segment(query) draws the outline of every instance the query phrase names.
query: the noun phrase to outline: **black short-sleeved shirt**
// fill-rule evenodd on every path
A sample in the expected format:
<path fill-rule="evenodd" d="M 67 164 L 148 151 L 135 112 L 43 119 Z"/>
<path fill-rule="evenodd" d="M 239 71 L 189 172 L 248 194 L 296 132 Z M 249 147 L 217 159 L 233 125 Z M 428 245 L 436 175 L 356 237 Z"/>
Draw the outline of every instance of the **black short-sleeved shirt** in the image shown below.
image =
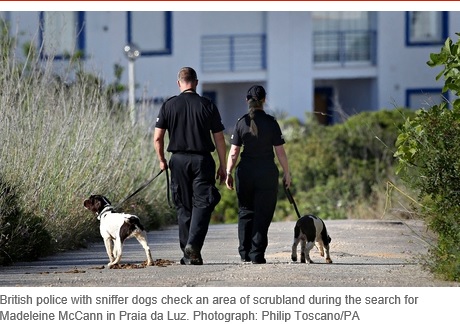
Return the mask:
<path fill-rule="evenodd" d="M 208 99 L 199 95 L 194 92 L 186 92 L 171 98 L 164 103 L 160 109 L 156 123 L 156 128 L 167 129 L 170 139 L 167 151 L 174 152 L 206 153 L 215 151 L 215 146 L 211 137 L 211 133 L 217 133 L 225 129 L 222 123 L 220 114 L 217 107 Z"/>
<path fill-rule="evenodd" d="M 258 136 L 255 136 L 250 133 L 250 118 L 248 114 L 245 115 L 238 120 L 233 131 L 231 139 L 231 144 L 238 146 L 244 146 L 243 152 L 241 154 L 241 158 L 262 159 L 273 159 L 274 157 L 273 146 L 277 146 L 285 144 L 285 141 L 278 123 L 274 117 L 266 113 L 262 110 L 256 110 L 255 113 L 254 120 L 258 129 Z"/>

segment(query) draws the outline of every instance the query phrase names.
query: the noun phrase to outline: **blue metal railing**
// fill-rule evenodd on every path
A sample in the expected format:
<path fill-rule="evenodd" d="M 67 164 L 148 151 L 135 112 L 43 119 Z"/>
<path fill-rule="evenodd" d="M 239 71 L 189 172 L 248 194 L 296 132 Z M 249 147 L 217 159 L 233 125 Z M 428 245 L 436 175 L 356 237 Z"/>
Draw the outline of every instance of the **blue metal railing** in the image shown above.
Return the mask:
<path fill-rule="evenodd" d="M 201 40 L 201 59 L 202 71 L 207 72 L 224 72 L 247 71 L 258 71 L 266 69 L 266 36 L 263 34 L 255 35 L 223 35 L 203 36 Z"/>
<path fill-rule="evenodd" d="M 368 62 L 374 66 L 376 63 L 376 39 L 377 35 L 376 31 L 366 30 L 358 30 L 354 31 L 337 31 L 315 32 L 313 37 L 314 59 L 314 63 L 339 63 L 343 66 L 352 62 Z"/>

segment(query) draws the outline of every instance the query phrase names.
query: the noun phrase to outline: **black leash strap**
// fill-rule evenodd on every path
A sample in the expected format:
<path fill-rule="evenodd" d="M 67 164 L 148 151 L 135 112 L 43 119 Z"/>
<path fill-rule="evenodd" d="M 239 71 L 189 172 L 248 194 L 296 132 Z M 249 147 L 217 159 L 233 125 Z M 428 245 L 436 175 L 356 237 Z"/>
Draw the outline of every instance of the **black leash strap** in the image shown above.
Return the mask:
<path fill-rule="evenodd" d="M 166 175 L 167 191 L 167 195 L 168 205 L 171 209 L 173 207 L 171 203 L 170 196 L 170 192 L 169 175 L 169 168 L 167 168 L 166 171 Z"/>
<path fill-rule="evenodd" d="M 296 213 L 299 219 L 301 216 L 298 209 L 293 197 L 289 189 L 284 186 L 284 189 L 287 197 L 291 205 L 293 205 L 295 209 Z"/>
<path fill-rule="evenodd" d="M 126 202 L 128 200 L 134 196 L 138 193 L 145 188 L 160 175 L 163 171 L 164 170 L 160 170 L 160 172 L 152 178 L 146 182 L 140 187 L 130 195 L 118 204 L 114 209 L 116 209 Z M 167 193 L 168 203 L 171 208 L 170 200 L 169 191 L 169 178 L 168 169 L 166 169 L 167 185 Z"/>

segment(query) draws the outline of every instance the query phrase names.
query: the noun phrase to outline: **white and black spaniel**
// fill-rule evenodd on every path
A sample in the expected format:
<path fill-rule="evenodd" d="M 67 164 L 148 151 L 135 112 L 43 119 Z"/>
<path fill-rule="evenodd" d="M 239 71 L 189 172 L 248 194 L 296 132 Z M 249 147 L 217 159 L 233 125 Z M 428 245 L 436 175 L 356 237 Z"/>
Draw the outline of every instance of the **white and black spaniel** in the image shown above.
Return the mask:
<path fill-rule="evenodd" d="M 100 221 L 100 233 L 103 239 L 110 262 L 108 264 L 109 268 L 119 263 L 121 259 L 124 241 L 129 238 L 134 237 L 137 239 L 144 249 L 147 257 L 146 265 L 153 265 L 153 262 L 149 246 L 147 242 L 146 233 L 140 221 L 138 216 L 127 214 L 114 212 L 110 201 L 105 197 L 101 195 L 91 195 L 83 204 L 85 208 L 94 213 L 95 213 Z"/>

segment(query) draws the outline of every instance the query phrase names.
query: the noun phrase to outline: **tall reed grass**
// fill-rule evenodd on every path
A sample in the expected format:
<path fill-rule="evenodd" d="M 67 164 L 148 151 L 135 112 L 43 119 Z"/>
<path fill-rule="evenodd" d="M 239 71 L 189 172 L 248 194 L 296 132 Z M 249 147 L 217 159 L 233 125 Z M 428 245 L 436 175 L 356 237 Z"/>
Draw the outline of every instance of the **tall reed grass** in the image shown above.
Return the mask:
<path fill-rule="evenodd" d="M 95 77 L 83 72 L 79 64 L 69 62 L 67 73 L 58 77 L 54 73 L 52 60 L 42 61 L 38 55 L 31 55 L 22 63 L 11 55 L 0 59 L 0 264 L 38 256 L 62 249 L 78 248 L 97 236 L 98 230 L 97 219 L 83 208 L 83 200 L 91 194 L 104 194 L 115 204 L 120 201 L 159 171 L 153 146 L 151 133 L 147 127 L 132 125 L 127 111 L 115 109 L 103 86 Z M 166 207 L 165 177 L 159 177 L 152 184 L 123 206 L 127 212 L 136 212 L 148 224 L 159 226 L 172 219 L 172 211 Z M 34 252 L 18 256 L 14 249 Z M 22 247 L 14 246 L 19 240 Z M 29 238 L 24 243 L 24 235 Z"/>

